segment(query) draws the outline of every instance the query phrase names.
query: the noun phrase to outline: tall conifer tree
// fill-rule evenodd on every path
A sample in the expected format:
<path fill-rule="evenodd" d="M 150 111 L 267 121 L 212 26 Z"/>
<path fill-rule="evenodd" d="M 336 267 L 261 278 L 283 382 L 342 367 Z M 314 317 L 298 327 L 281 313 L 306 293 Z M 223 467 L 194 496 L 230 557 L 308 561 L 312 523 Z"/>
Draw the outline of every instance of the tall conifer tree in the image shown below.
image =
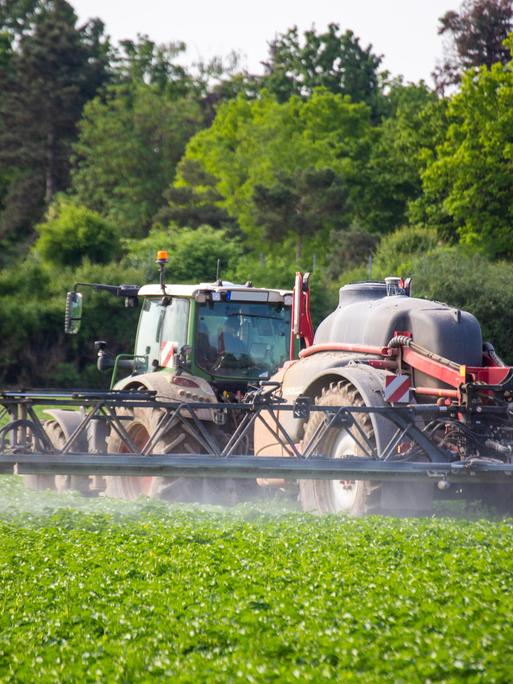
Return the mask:
<path fill-rule="evenodd" d="M 96 19 L 81 27 L 77 27 L 77 17 L 72 7 L 64 0 L 41 0 L 15 15 L 15 6 L 9 16 L 0 14 L 5 33 L 10 39 L 12 51 L 10 58 L 0 63 L 0 165 L 9 171 L 9 186 L 4 198 L 0 227 L 0 236 L 20 243 L 31 236 L 31 228 L 57 192 L 67 188 L 71 145 L 76 136 L 76 125 L 86 101 L 93 97 L 107 77 L 108 44 L 103 38 L 103 24 Z"/>

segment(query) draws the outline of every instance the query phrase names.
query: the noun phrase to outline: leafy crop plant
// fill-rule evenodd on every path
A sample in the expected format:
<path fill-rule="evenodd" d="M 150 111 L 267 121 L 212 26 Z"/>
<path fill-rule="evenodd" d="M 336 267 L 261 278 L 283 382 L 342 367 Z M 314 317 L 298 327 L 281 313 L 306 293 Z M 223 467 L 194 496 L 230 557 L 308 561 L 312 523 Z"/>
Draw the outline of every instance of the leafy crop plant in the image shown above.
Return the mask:
<path fill-rule="evenodd" d="M 217 508 L 171 507 L 142 500 L 136 502 L 88 501 L 72 495 L 29 494 L 12 477 L 0 479 L 0 682 L 385 682 L 509 682 L 513 668 L 513 602 L 511 594 L 513 521 L 422 519 L 315 517 L 263 506 L 245 505 L 229 511 Z"/>

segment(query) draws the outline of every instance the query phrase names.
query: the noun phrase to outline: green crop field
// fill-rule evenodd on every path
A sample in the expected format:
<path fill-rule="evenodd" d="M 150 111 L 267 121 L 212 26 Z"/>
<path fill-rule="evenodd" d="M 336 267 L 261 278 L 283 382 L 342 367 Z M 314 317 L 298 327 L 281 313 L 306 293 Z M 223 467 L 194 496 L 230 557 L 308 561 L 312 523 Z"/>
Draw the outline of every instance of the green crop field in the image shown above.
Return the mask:
<path fill-rule="evenodd" d="M 512 682 L 513 673 L 513 521 L 466 520 L 445 518 L 420 520 L 317 518 L 265 505 L 248 504 L 232 509 L 175 507 L 144 501 L 133 503 L 82 499 L 74 495 L 35 494 L 24 490 L 19 479 L 4 477 L 0 480 L 0 682 L 308 682 Z"/>

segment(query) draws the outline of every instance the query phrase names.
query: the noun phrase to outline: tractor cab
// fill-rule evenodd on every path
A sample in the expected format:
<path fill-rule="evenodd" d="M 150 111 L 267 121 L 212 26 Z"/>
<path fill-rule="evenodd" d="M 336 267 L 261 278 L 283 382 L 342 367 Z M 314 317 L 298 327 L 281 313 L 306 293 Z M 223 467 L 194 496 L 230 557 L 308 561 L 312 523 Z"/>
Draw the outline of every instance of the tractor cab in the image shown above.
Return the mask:
<path fill-rule="evenodd" d="M 249 385 L 268 379 L 289 359 L 296 358 L 301 344 L 311 345 L 313 336 L 309 310 L 308 275 L 297 274 L 293 290 L 256 288 L 249 282 L 244 285 L 218 280 L 212 283 L 170 285 L 165 282 L 165 265 L 169 259 L 166 251 L 158 252 L 156 263 L 160 270 L 159 283 L 138 287 L 134 285 L 107 285 L 95 283 L 76 283 L 73 292 L 68 292 L 66 303 L 65 332 L 75 334 L 79 331 L 82 314 L 82 296 L 77 288 L 85 286 L 110 292 L 125 299 L 125 306 L 136 306 L 142 299 L 142 305 L 133 354 L 122 354 L 115 357 L 106 352 L 106 341 L 97 341 L 98 367 L 102 372 L 113 368 L 111 388 L 117 386 L 118 371 L 124 369 L 131 372 L 131 377 L 161 372 L 172 372 L 174 378 L 186 373 L 199 378 L 209 384 L 219 395 L 225 391 L 244 393 Z"/>
<path fill-rule="evenodd" d="M 284 290 L 256 288 L 249 283 L 242 285 L 220 280 L 194 285 L 164 283 L 162 257 L 160 283 L 138 286 L 114 286 L 95 283 L 77 283 L 67 297 L 65 331 L 74 335 L 79 331 L 82 314 L 82 296 L 78 291 L 79 286 L 88 286 L 98 290 L 105 290 L 129 300 L 129 305 L 142 302 L 133 354 L 122 354 L 115 357 L 108 352 L 104 341 L 96 341 L 99 371 L 112 370 L 111 388 L 116 385 L 120 370 L 130 371 L 132 377 L 160 371 L 176 374 L 186 373 L 201 378 L 218 391 L 245 391 L 247 386 L 269 378 L 290 356 L 300 346 L 292 334 L 293 292 Z"/>
<path fill-rule="evenodd" d="M 138 372 L 181 368 L 216 385 L 242 385 L 268 378 L 289 358 L 291 326 L 292 292 L 259 288 L 218 281 L 214 284 L 204 283 L 197 285 L 165 285 L 165 294 L 159 285 L 145 285 L 138 292 L 143 301 L 134 352 L 139 361 Z"/>

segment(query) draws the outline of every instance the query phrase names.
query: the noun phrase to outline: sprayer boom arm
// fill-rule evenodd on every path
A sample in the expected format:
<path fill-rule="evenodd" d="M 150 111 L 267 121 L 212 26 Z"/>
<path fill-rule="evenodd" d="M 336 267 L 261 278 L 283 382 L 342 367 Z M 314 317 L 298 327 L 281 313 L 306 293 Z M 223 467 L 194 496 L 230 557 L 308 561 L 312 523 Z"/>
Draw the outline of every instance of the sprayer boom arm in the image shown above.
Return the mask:
<path fill-rule="evenodd" d="M 307 459 L 275 457 L 232 456 L 222 459 L 210 456 L 179 454 L 168 456 L 157 454 L 147 456 L 107 454 L 85 454 L 61 455 L 42 453 L 0 455 L 0 473 L 60 475 L 141 476 L 188 477 L 224 477 L 240 479 L 268 478 L 329 480 L 414 481 L 424 480 L 454 484 L 499 483 L 513 486 L 513 465 L 476 460 L 467 464 L 451 463 L 398 463 L 359 458 L 333 459 L 318 457 Z"/>
<path fill-rule="evenodd" d="M 156 475 L 170 477 L 225 477 L 242 478 L 281 477 L 287 479 L 429 480 L 451 482 L 498 482 L 513 485 L 513 467 L 510 447 L 497 444 L 497 458 L 463 458 L 433 438 L 432 421 L 447 421 L 451 426 L 463 411 L 472 416 L 471 409 L 435 405 L 381 406 L 322 406 L 301 397 L 293 404 L 280 403 L 274 396 L 275 383 L 249 395 L 246 403 L 202 402 L 184 403 L 159 401 L 154 393 L 145 391 L 61 391 L 3 392 L 0 397 L 0 471 L 39 474 Z M 81 417 L 65 442 L 57 446 L 48 441 L 40 416 L 41 407 L 56 407 L 72 411 L 81 408 Z M 125 454 L 85 453 L 83 445 L 93 421 L 101 421 L 117 433 L 126 446 Z M 155 445 L 168 428 L 185 424 L 187 431 L 201 447 L 202 453 L 164 455 L 155 453 Z M 134 445 L 127 431 L 124 417 L 133 409 L 159 410 L 162 417 L 144 445 Z M 353 439 L 358 458 L 328 459 L 319 448 L 328 432 L 334 429 L 345 430 Z M 276 444 L 276 454 L 268 456 L 239 455 L 258 421 L 263 423 Z M 357 414 L 368 414 L 372 420 L 386 420 L 391 427 L 389 440 L 377 445 L 368 439 L 361 427 Z M 324 419 L 309 440 L 298 443 L 287 429 L 291 419 L 305 421 L 314 413 L 322 413 Z M 208 427 L 226 417 L 233 412 L 239 421 L 236 430 L 220 444 L 218 435 Z M 479 420 L 500 418 L 503 408 L 497 406 L 480 407 Z M 410 452 L 404 455 L 405 444 Z"/>

